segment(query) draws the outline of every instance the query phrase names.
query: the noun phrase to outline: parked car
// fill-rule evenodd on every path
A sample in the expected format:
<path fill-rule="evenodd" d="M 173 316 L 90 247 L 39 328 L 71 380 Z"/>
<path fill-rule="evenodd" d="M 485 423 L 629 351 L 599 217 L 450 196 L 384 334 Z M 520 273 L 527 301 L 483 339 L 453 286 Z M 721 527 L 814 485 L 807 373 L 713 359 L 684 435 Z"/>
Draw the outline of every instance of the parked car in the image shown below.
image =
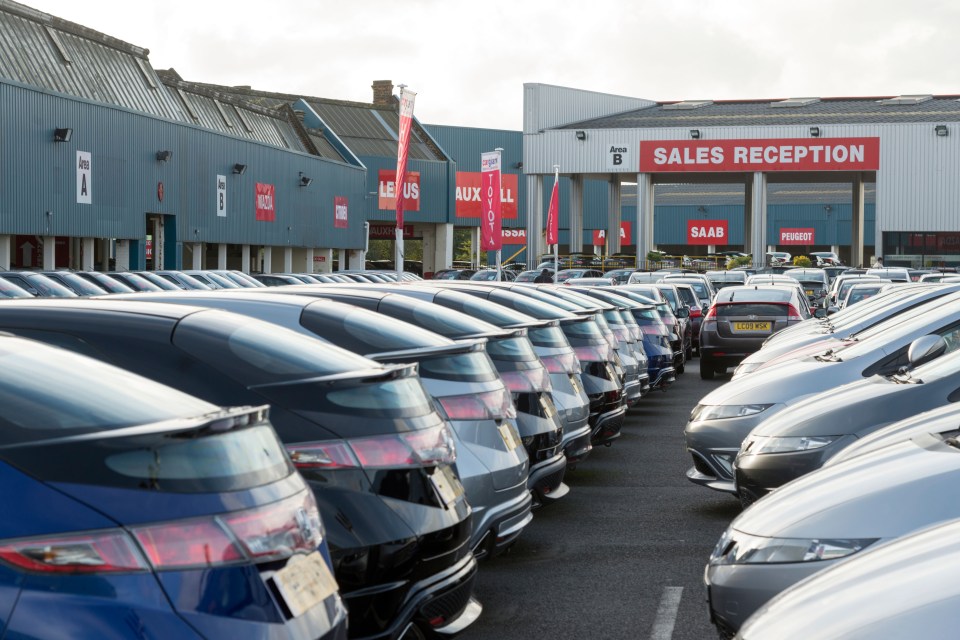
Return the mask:
<path fill-rule="evenodd" d="M 183 273 L 192 277 L 205 284 L 212 289 L 233 289 L 240 288 L 240 285 L 235 282 L 231 279 L 209 270 L 183 270 Z"/>
<path fill-rule="evenodd" d="M 160 291 L 164 290 L 162 287 L 137 274 L 128 272 L 109 272 L 107 273 L 97 273 L 94 277 L 101 286 L 108 287 L 109 292 L 118 293 L 132 291 Z M 113 283 L 106 282 L 113 279 Z M 101 276 L 107 276 L 103 280 Z"/>
<path fill-rule="evenodd" d="M 738 637 L 744 640 L 819 638 L 842 638 L 846 640 L 936 638 L 951 638 L 955 633 L 957 604 L 960 599 L 956 577 L 960 562 L 956 539 L 960 532 L 960 522 L 956 520 L 916 532 L 884 545 L 874 545 L 859 556 L 830 568 L 790 589 L 765 606 L 746 622 Z"/>
<path fill-rule="evenodd" d="M 908 353 L 908 365 L 891 374 L 876 374 L 806 398 L 768 418 L 752 430 L 741 446 L 735 462 L 735 482 L 741 503 L 748 505 L 785 483 L 820 467 L 824 461 L 849 444 L 887 424 L 910 417 L 920 408 L 931 409 L 950 403 L 954 398 L 960 369 L 960 353 L 953 353 L 960 344 L 960 326 L 942 333 L 923 336 L 911 343 Z"/>
<path fill-rule="evenodd" d="M 704 304 L 697 296 L 692 286 L 682 283 L 673 283 L 676 289 L 689 319 L 690 333 L 684 336 L 685 360 L 691 360 L 695 353 L 699 356 L 699 332 L 705 310 L 709 308 L 709 304 Z M 683 307 L 679 311 L 684 312 Z"/>
<path fill-rule="evenodd" d="M 616 284 L 627 284 L 631 274 L 637 271 L 635 268 L 618 268 L 614 269 L 611 269 L 604 272 L 603 277 L 612 278 Z"/>
<path fill-rule="evenodd" d="M 262 288 L 266 286 L 258 281 L 250 275 L 238 270 L 216 269 L 211 271 L 228 278 L 240 286 L 246 288 Z"/>
<path fill-rule="evenodd" d="M 780 330 L 810 317 L 805 302 L 797 291 L 789 287 L 746 285 L 726 288 L 719 293 L 703 319 L 700 330 L 700 374 L 702 379 L 712 379 L 715 374 L 725 372 L 728 367 L 735 366 L 747 356 L 760 348 L 766 338 Z"/>
<path fill-rule="evenodd" d="M 827 252 L 821 251 L 816 252 L 810 252 L 809 256 L 814 262 L 814 266 L 819 268 L 828 267 L 837 267 L 841 266 L 841 261 L 837 253 L 831 251 Z"/>
<path fill-rule="evenodd" d="M 765 263 L 771 266 L 785 266 L 791 264 L 792 256 L 789 252 L 775 251 L 765 253 Z"/>
<path fill-rule="evenodd" d="M 443 269 L 434 273 L 433 279 L 440 280 L 469 280 L 477 271 L 473 269 Z"/>
<path fill-rule="evenodd" d="M 295 285 L 300 285 L 304 284 L 304 281 L 292 275 L 276 274 L 252 274 L 252 276 L 259 282 L 269 287 L 273 287 Z"/>
<path fill-rule="evenodd" d="M 579 317 L 552 304 L 506 288 L 499 283 L 463 283 L 452 281 L 439 285 L 477 297 L 545 322 L 541 325 L 528 327 L 528 336 L 543 364 L 549 372 L 552 386 L 551 396 L 563 424 L 563 441 L 562 445 L 568 468 L 574 467 L 585 459 L 592 450 L 589 421 L 591 399 L 587 394 L 581 373 L 581 366 L 571 345 L 564 334 L 562 325 L 583 321 Z M 436 303 L 445 304 L 445 298 L 435 298 Z M 448 304 L 459 304 L 451 300 Z"/>
<path fill-rule="evenodd" d="M 603 272 L 597 269 L 583 268 L 570 268 L 561 270 L 556 274 L 555 281 L 558 283 L 562 283 L 566 280 L 572 278 L 603 278 Z"/>
<path fill-rule="evenodd" d="M 0 279 L 7 281 L 26 291 L 34 297 L 57 298 L 77 297 L 76 293 L 63 285 L 41 274 L 33 272 L 8 271 L 0 273 Z"/>
<path fill-rule="evenodd" d="M 719 291 L 721 289 L 728 286 L 742 285 L 746 283 L 746 278 L 747 274 L 743 271 L 733 270 L 710 270 L 704 274 L 711 283 L 715 290 Z"/>
<path fill-rule="evenodd" d="M 60 270 L 62 271 L 42 271 L 38 273 L 45 276 L 69 289 L 78 296 L 101 295 L 109 291 L 99 284 L 95 284 L 74 272 Z"/>
<path fill-rule="evenodd" d="M 652 272 L 636 271 L 630 275 L 627 284 L 650 284 L 658 282 L 667 274 L 663 272 Z"/>
<path fill-rule="evenodd" d="M 616 285 L 614 278 L 602 277 L 572 277 L 566 279 L 561 282 L 563 285 L 570 286 L 601 287 L 612 287 Z"/>
<path fill-rule="evenodd" d="M 885 287 L 892 286 L 890 283 L 879 282 L 881 283 L 860 283 L 853 286 L 848 290 L 846 296 L 841 302 L 838 308 L 843 309 L 873 297 L 882 291 Z"/>
<path fill-rule="evenodd" d="M 153 272 L 149 271 L 139 271 L 137 272 L 132 272 L 159 287 L 163 290 L 183 290 L 188 287 L 178 284 L 160 276 Z M 96 272 L 88 272 L 92 275 Z"/>
<path fill-rule="evenodd" d="M 525 479 L 537 505 L 552 503 L 566 496 L 570 489 L 563 481 L 566 465 L 562 447 L 563 425 L 551 400 L 549 376 L 535 353 L 524 328 L 505 329 L 412 295 L 379 291 L 375 287 L 350 288 L 324 286 L 304 290 L 301 294 L 346 303 L 415 325 L 454 340 L 486 338 L 485 353 L 494 364 L 494 377 L 503 379 L 509 391 L 517 395 L 517 403 L 512 403 L 509 394 L 506 402 L 512 410 L 505 416 L 488 417 L 489 412 L 483 412 L 484 419 L 502 420 L 492 427 L 501 428 L 504 422 L 519 433 L 519 438 L 529 457 L 530 465 Z M 456 398 L 447 411 L 447 415 L 473 415 L 475 400 L 469 396 Z M 478 305 L 483 302 L 462 294 L 470 301 Z M 477 430 L 477 425 L 466 425 L 464 429 Z M 497 305 L 492 305 L 496 310 L 509 311 Z M 481 377 L 486 381 L 489 373 L 485 371 Z M 459 394 L 475 394 L 472 389 Z"/>
<path fill-rule="evenodd" d="M 0 397 L 0 480 L 4 488 L 4 517 L 0 529 L 0 593 L 4 593 L 3 620 L 5 635 L 24 638 L 89 636 L 117 638 L 212 638 L 267 637 L 346 639 L 346 616 L 331 569 L 331 559 L 313 494 L 290 462 L 270 422 L 266 405 L 224 408 L 83 355 L 6 334 L 0 337 Z"/>
<path fill-rule="evenodd" d="M 701 274 L 670 274 L 664 277 L 662 283 L 667 284 L 688 284 L 695 290 L 698 299 L 708 306 L 716 295 L 716 291 L 707 277 Z"/>
<path fill-rule="evenodd" d="M 677 356 L 679 352 L 685 358 L 685 344 L 692 344 L 692 324 L 689 317 L 689 310 L 684 310 L 685 306 L 675 285 L 664 282 L 654 284 L 668 304 L 667 306 L 658 305 L 658 311 L 661 315 L 664 322 L 672 330 L 671 347 L 675 355 L 675 367 L 678 360 Z"/>
<path fill-rule="evenodd" d="M 296 467 L 311 486 L 324 521 L 334 572 L 349 612 L 349 626 L 352 637 L 397 636 L 412 622 L 430 633 L 464 627 L 479 615 L 480 606 L 471 597 L 477 565 L 470 548 L 470 511 L 453 467 L 455 453 L 449 429 L 420 382 L 413 365 L 383 365 L 275 325 L 219 310 L 177 305 L 106 299 L 44 301 L 36 300 L 10 301 L 0 307 L 0 329 L 85 353 L 218 404 L 271 404 L 271 420 Z M 194 598 L 197 611 L 220 603 L 234 615 L 244 616 L 253 602 L 272 601 L 266 582 L 256 575 L 242 574 L 225 584 L 205 570 L 178 584 L 169 601 Z M 260 484 L 271 477 L 263 464 L 243 477 L 245 482 Z M 229 449 L 247 459 L 260 444 L 247 442 Z M 139 518 L 144 517 L 142 500 L 130 505 Z M 178 518 L 190 513 L 190 506 L 180 506 Z M 277 491 L 257 491 L 275 501 Z M 151 454 L 149 467 L 156 474 L 156 460 Z"/>
<path fill-rule="evenodd" d="M 475 281 L 498 281 L 498 271 L 495 269 L 482 269 L 473 274 L 469 279 Z M 505 269 L 501 269 L 499 281 L 511 281 L 516 279 L 517 275 L 515 272 Z"/>
<path fill-rule="evenodd" d="M 188 290 L 209 290 L 214 288 L 180 271 L 172 270 L 155 270 L 153 271 L 139 271 L 135 272 L 155 282 L 158 279 L 167 281 L 181 289 Z"/>
<path fill-rule="evenodd" d="M 812 307 L 827 307 L 826 299 L 829 288 L 829 277 L 823 269 L 815 268 L 794 268 L 784 272 L 785 275 L 798 281 L 806 294 Z"/>
<path fill-rule="evenodd" d="M 529 270 L 518 273 L 514 281 L 518 283 L 533 283 L 537 277 L 541 275 L 543 269 L 537 269 L 533 270 Z M 549 274 L 554 278 L 555 271 L 548 269 Z"/>
<path fill-rule="evenodd" d="M 852 280 L 857 281 L 869 281 L 880 280 L 879 276 L 871 275 L 867 275 L 864 273 L 849 273 L 854 270 L 849 270 L 835 277 L 828 295 L 828 306 L 836 306 L 839 302 L 841 298 L 840 290 L 844 283 L 848 283 Z M 848 288 L 853 284 L 847 284 L 846 287 Z"/>
<path fill-rule="evenodd" d="M 7 298 L 31 298 L 35 296 L 24 289 L 11 281 L 1 278 L 0 279 L 0 299 Z"/>
<path fill-rule="evenodd" d="M 905 267 L 881 267 L 868 269 L 865 274 L 867 276 L 875 276 L 885 280 L 889 280 L 895 282 L 909 282 L 913 281 L 910 274 L 910 270 Z"/>
<path fill-rule="evenodd" d="M 737 493 L 733 481 L 733 463 L 743 441 L 754 428 L 777 413 L 809 396 L 833 389 L 859 378 L 877 375 L 892 375 L 908 362 L 908 350 L 913 340 L 933 333 L 945 335 L 952 332 L 960 319 L 960 299 L 955 298 L 941 303 L 934 302 L 931 307 L 906 319 L 896 317 L 860 333 L 857 340 L 839 344 L 831 349 L 820 350 L 768 369 L 761 375 L 756 373 L 729 382 L 703 397 L 692 412 L 685 429 L 687 448 L 693 457 L 694 465 L 687 473 L 688 480 L 724 492 Z"/>

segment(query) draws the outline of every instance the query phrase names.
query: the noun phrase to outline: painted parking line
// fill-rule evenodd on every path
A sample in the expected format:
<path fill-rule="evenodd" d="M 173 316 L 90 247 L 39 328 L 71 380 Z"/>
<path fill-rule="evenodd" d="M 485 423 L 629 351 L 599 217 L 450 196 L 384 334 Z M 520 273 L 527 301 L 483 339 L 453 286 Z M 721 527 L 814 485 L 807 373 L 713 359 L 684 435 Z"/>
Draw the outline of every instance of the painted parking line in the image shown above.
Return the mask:
<path fill-rule="evenodd" d="M 652 630 L 650 636 L 650 640 L 671 640 L 683 591 L 683 587 L 665 587 L 656 615 Z"/>

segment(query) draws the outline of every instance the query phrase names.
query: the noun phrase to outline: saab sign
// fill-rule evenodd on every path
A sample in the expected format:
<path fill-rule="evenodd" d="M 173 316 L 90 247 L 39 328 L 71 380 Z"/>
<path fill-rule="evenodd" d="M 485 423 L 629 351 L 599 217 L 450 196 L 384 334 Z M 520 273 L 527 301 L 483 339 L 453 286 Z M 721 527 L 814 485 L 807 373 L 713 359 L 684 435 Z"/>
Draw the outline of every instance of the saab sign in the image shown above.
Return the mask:
<path fill-rule="evenodd" d="M 811 245 L 815 244 L 815 228 L 780 228 L 779 245 Z"/>
<path fill-rule="evenodd" d="M 687 244 L 696 245 L 724 245 L 729 244 L 728 237 L 728 220 L 687 220 Z"/>

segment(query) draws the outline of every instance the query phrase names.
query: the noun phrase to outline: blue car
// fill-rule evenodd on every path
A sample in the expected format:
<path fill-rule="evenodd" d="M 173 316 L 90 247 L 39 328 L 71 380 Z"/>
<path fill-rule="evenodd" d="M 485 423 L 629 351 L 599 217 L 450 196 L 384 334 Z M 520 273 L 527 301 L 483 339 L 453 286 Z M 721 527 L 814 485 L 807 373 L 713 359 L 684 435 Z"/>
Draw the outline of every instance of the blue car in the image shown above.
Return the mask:
<path fill-rule="evenodd" d="M 346 612 L 339 595 L 314 496 L 292 465 L 269 420 L 266 406 L 225 409 L 93 359 L 4 333 L 0 337 L 0 535 L 0 626 L 6 638 L 189 639 L 193 638 L 346 639 Z"/>

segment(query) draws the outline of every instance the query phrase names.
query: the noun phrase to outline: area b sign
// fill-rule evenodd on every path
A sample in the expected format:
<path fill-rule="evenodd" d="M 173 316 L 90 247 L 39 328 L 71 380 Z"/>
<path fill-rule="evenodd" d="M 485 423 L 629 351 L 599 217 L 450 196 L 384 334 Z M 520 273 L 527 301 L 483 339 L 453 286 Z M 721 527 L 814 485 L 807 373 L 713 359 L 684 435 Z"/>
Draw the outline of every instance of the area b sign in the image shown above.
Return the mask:
<path fill-rule="evenodd" d="M 693 245 L 724 245 L 729 244 L 728 233 L 728 221 L 724 220 L 688 220 L 687 225 L 687 243 Z"/>

